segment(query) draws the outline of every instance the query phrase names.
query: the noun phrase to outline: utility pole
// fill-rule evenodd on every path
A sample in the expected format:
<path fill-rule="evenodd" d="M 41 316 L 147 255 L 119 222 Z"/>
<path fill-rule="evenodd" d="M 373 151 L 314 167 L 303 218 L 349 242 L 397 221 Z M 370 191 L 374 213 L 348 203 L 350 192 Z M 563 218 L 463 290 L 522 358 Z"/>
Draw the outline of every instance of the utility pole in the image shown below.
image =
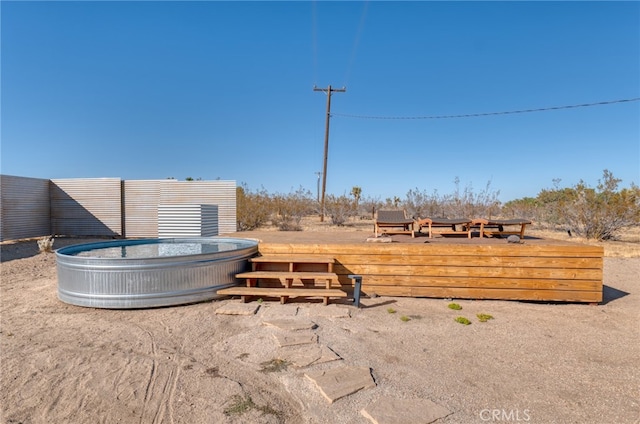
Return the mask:
<path fill-rule="evenodd" d="M 322 174 L 322 172 L 315 172 L 315 173 L 317 176 L 317 202 L 320 203 L 320 177 Z"/>
<path fill-rule="evenodd" d="M 326 186 L 327 164 L 328 153 L 329 131 L 331 96 L 332 92 L 346 92 L 346 88 L 344 87 L 340 89 L 333 89 L 330 84 L 327 89 L 319 88 L 314 86 L 313 90 L 318 91 L 327 92 L 327 104 L 326 117 L 325 130 L 324 151 L 323 174 L 322 172 L 323 180 L 322 185 L 321 208 L 321 213 L 320 218 L 321 222 L 324 222 L 325 210 L 325 194 Z"/>

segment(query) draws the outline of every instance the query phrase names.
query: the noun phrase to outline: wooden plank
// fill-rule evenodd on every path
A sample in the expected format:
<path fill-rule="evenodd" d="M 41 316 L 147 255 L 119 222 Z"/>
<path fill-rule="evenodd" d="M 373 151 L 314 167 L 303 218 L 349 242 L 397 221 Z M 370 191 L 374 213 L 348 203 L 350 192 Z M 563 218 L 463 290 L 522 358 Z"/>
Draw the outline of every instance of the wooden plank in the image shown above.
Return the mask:
<path fill-rule="evenodd" d="M 546 245 L 534 244 L 514 244 L 494 245 L 466 244 L 402 244 L 398 243 L 324 244 L 287 244 L 261 243 L 258 248 L 262 254 L 311 254 L 325 255 L 330 254 L 339 260 L 340 255 L 351 254 L 386 255 L 413 255 L 436 256 L 467 255 L 472 254 L 476 256 L 547 256 L 554 257 L 558 256 L 579 257 L 604 257 L 604 248 L 600 246 L 593 246 L 577 244 L 550 244 Z"/>
<path fill-rule="evenodd" d="M 303 271 L 307 272 L 320 271 L 333 272 L 333 266 L 335 259 L 329 256 L 309 255 L 304 256 L 298 255 L 266 255 L 257 257 L 250 259 L 254 271 L 262 270 L 277 271 L 287 271 L 291 272 L 298 271 Z"/>
<path fill-rule="evenodd" d="M 248 287 L 238 286 L 218 290 L 217 293 L 227 295 L 257 295 L 272 296 L 276 297 L 285 295 L 286 296 L 312 297 L 317 296 L 322 297 L 326 296 L 335 297 L 347 297 L 347 293 L 339 289 L 315 289 L 293 288 L 276 288 Z"/>
<path fill-rule="evenodd" d="M 327 264 L 334 263 L 335 259 L 329 256 L 311 255 L 264 255 L 251 258 L 250 259 L 251 262 L 262 263 L 266 262 L 273 263 L 288 263 L 292 262 L 297 263 L 312 263 Z"/>
<path fill-rule="evenodd" d="M 526 278 L 522 279 L 508 278 L 510 279 L 449 277 L 435 278 L 413 278 L 410 276 L 401 277 L 373 276 L 367 276 L 363 278 L 363 287 L 369 287 L 373 290 L 379 286 L 396 286 L 401 287 L 405 286 L 428 287 L 437 287 L 484 288 L 508 288 L 554 290 L 575 290 L 596 291 L 601 288 L 601 283 L 597 280 L 547 280 Z"/>
<path fill-rule="evenodd" d="M 244 279 L 249 278 L 270 278 L 277 279 L 281 278 L 290 279 L 324 279 L 337 280 L 337 276 L 335 273 L 321 272 L 282 272 L 260 271 L 250 271 L 236 274 L 236 278 Z"/>
<path fill-rule="evenodd" d="M 321 263 L 297 263 L 277 262 L 275 263 L 265 262 L 263 263 L 253 263 L 252 268 L 256 271 L 290 272 L 333 272 L 333 264 Z"/>
<path fill-rule="evenodd" d="M 377 287 L 374 292 L 379 295 L 388 296 L 422 297 L 445 298 L 474 299 L 530 300 L 537 301 L 589 302 L 590 303 L 602 302 L 602 291 L 577 291 L 533 290 L 507 289 L 480 289 L 458 288 L 439 288 L 409 287 L 397 287 L 387 286 L 385 287 Z M 363 291 L 366 291 L 363 286 Z"/>
<path fill-rule="evenodd" d="M 521 257 L 481 257 L 469 255 L 432 256 L 416 255 L 351 255 L 347 256 L 340 256 L 338 263 L 335 267 L 336 272 L 341 269 L 346 269 L 353 265 L 365 264 L 388 265 L 429 266 L 491 266 L 540 268 L 549 267 L 580 268 L 602 268 L 603 264 L 602 258 L 564 257 L 535 257 L 531 256 Z"/>
<path fill-rule="evenodd" d="M 327 305 L 330 297 L 338 297 L 342 298 L 347 297 L 347 293 L 338 289 L 312 289 L 290 288 L 274 288 L 252 287 L 231 287 L 216 291 L 221 295 L 241 295 L 243 302 L 249 301 L 252 296 L 279 297 L 281 303 L 286 303 L 289 297 L 322 297 L 324 305 Z"/>
<path fill-rule="evenodd" d="M 499 267 L 451 267 L 443 266 L 439 267 L 401 266 L 384 266 L 373 264 L 371 265 L 354 265 L 349 268 L 350 273 L 363 275 L 394 276 L 419 276 L 442 277 L 446 276 L 455 277 L 471 277 L 480 278 L 484 277 L 503 278 L 528 278 L 551 279 L 573 279 L 596 280 L 601 280 L 602 270 L 589 268 L 585 269 L 545 268 Z"/>

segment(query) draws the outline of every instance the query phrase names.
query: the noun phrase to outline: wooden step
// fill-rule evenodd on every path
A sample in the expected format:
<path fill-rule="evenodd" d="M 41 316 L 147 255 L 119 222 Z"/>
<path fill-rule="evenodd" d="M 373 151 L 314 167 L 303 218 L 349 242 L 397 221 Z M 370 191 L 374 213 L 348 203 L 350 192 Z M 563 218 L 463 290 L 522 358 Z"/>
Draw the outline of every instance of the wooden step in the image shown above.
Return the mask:
<path fill-rule="evenodd" d="M 248 259 L 252 262 L 257 263 L 305 263 L 324 264 L 335 263 L 335 258 L 328 256 L 311 256 L 289 255 L 267 255 L 254 257 Z"/>
<path fill-rule="evenodd" d="M 236 274 L 236 278 L 245 279 L 254 279 L 259 278 L 268 279 L 266 278 L 275 279 L 320 279 L 338 281 L 337 273 L 308 271 L 300 272 L 274 271 L 250 271 Z"/>
<path fill-rule="evenodd" d="M 342 298 L 347 297 L 347 293 L 339 289 L 316 289 L 294 288 L 277 288 L 255 287 L 242 287 L 238 286 L 217 290 L 218 295 L 241 295 L 243 302 L 247 302 L 253 296 L 280 297 L 280 300 L 284 305 L 289 297 L 320 297 L 324 298 L 324 304 L 327 305 L 330 297 L 338 297 Z"/>

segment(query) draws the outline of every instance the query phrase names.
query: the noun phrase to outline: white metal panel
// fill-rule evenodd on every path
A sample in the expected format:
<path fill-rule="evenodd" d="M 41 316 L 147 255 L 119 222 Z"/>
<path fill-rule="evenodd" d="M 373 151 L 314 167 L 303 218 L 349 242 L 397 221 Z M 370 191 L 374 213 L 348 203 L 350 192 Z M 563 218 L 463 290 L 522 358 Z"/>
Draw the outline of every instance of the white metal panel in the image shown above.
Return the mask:
<path fill-rule="evenodd" d="M 158 205 L 158 238 L 203 237 L 210 237 L 218 235 L 218 217 L 216 205 Z"/>
<path fill-rule="evenodd" d="M 219 235 L 219 229 L 218 225 L 219 221 L 218 206 L 216 205 L 201 205 L 201 235 L 204 237 L 211 237 Z"/>

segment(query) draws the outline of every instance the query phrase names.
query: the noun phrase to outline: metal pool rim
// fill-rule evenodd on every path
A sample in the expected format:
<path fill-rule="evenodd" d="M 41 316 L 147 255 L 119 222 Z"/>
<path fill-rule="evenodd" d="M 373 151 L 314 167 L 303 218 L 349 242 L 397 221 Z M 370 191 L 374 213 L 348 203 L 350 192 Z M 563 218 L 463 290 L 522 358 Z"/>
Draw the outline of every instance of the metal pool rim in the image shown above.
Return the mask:
<path fill-rule="evenodd" d="M 142 239 L 116 240 L 67 246 L 56 250 L 58 277 L 58 298 L 64 302 L 80 306 L 119 309 L 143 308 L 176 305 L 199 302 L 218 298 L 217 290 L 237 284 L 235 274 L 248 270 L 250 258 L 258 253 L 258 240 L 222 237 Z M 213 252 L 167 256 L 102 258 L 89 256 L 75 256 L 80 252 L 104 248 L 150 244 L 170 244 L 174 243 L 197 243 L 206 244 L 229 243 L 237 244 L 237 249 Z"/>

